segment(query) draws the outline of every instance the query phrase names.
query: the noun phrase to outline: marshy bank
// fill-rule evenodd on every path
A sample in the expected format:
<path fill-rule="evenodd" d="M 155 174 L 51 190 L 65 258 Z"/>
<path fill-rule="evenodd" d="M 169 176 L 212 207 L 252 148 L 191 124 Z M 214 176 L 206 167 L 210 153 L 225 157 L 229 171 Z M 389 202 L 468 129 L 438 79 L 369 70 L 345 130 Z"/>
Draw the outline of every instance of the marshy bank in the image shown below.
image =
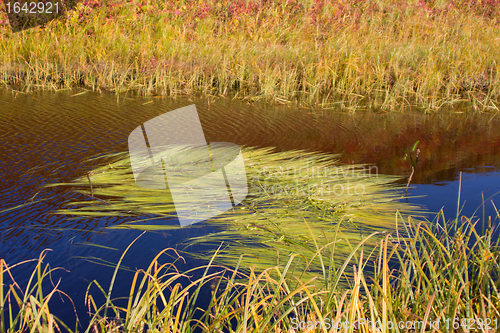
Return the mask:
<path fill-rule="evenodd" d="M 368 0 L 352 2 L 332 1 L 159 1 L 148 0 L 132 1 L 84 1 L 73 11 L 43 27 L 12 33 L 8 25 L 0 26 L 0 82 L 4 85 L 23 85 L 23 92 L 41 88 L 55 90 L 82 85 L 96 91 L 105 90 L 122 93 L 133 89 L 143 95 L 182 95 L 229 96 L 245 100 L 333 108 L 401 110 L 415 105 L 427 111 L 465 102 L 470 109 L 497 111 L 500 94 L 500 40 L 498 36 L 500 11 L 500 3 L 493 1 L 380 1 Z"/>

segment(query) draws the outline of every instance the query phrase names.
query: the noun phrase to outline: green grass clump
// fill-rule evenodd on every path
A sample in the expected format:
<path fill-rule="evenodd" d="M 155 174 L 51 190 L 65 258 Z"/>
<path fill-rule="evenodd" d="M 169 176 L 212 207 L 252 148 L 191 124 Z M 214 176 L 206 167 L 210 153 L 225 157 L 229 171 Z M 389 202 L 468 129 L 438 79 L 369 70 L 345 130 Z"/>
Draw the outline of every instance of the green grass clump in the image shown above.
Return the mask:
<path fill-rule="evenodd" d="M 316 247 L 324 247 L 333 242 L 338 242 L 336 258 L 341 258 L 349 253 L 368 233 L 395 230 L 394 214 L 397 209 L 407 214 L 418 209 L 400 201 L 401 197 L 394 182 L 400 177 L 379 175 L 374 167 L 363 165 L 339 165 L 336 161 L 337 155 L 312 153 L 303 151 L 273 152 L 271 148 L 260 149 L 244 148 L 242 152 L 245 165 L 249 196 L 240 204 L 222 215 L 188 226 L 192 228 L 215 227 L 214 232 L 204 236 L 190 239 L 186 247 L 198 244 L 214 249 L 222 242 L 226 244 L 217 258 L 219 264 L 235 266 L 240 253 L 252 254 L 242 259 L 245 265 L 255 264 L 260 270 L 276 264 L 276 250 L 284 261 L 293 252 L 309 257 L 317 251 Z M 92 160 L 94 165 L 103 165 L 91 171 L 92 176 L 85 175 L 69 183 L 48 184 L 48 186 L 68 186 L 92 200 L 68 202 L 69 207 L 54 213 L 86 217 L 111 216 L 138 216 L 137 220 L 115 225 L 108 228 L 148 230 L 148 231 L 180 228 L 174 219 L 176 210 L 169 191 L 142 188 L 136 185 L 128 153 L 120 153 Z M 309 263 L 311 271 L 320 272 L 325 264 L 317 257 L 313 262 Z M 305 269 L 306 262 L 297 260 L 298 269 Z M 202 258 L 213 255 L 213 251 L 199 253 Z M 364 245 L 372 248 L 378 236 Z M 159 220 L 161 224 L 151 224 L 152 220 Z M 89 177 L 92 184 L 91 191 Z"/>
<path fill-rule="evenodd" d="M 251 101 L 259 100 L 280 103 L 294 103 L 331 108 L 340 106 L 353 107 L 371 107 L 395 110 L 411 105 L 435 110 L 450 104 L 469 102 L 477 110 L 497 110 L 500 93 L 500 41 L 498 37 L 500 6 L 498 1 L 433 0 L 423 1 L 364 0 L 360 1 L 267 1 L 245 0 L 220 1 L 146 0 L 122 1 L 84 1 L 74 10 L 43 28 L 37 28 L 13 34 L 7 25 L 0 26 L 0 83 L 7 85 L 24 85 L 27 91 L 37 87 L 52 89 L 82 85 L 98 91 L 105 89 L 119 93 L 134 89 L 143 95 L 158 94 L 173 96 L 181 94 L 202 94 L 206 96 L 232 96 Z"/>

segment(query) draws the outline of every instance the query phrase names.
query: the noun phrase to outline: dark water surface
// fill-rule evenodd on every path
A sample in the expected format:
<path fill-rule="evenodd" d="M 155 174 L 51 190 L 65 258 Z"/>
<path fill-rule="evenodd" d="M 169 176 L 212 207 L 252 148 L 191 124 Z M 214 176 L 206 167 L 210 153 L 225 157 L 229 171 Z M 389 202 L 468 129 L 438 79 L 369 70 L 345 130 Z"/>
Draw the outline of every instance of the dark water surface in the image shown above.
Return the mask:
<path fill-rule="evenodd" d="M 436 114 L 359 112 L 352 114 L 338 112 L 256 105 L 230 100 L 218 100 L 209 104 L 206 99 L 184 98 L 173 99 L 118 97 L 112 94 L 87 93 L 72 97 L 69 92 L 50 93 L 38 92 L 27 95 L 2 91 L 0 97 L 0 210 L 33 201 L 33 204 L 0 214 L 0 256 L 10 264 L 37 257 L 44 248 L 51 248 L 45 260 L 53 267 L 63 267 L 70 272 L 60 271 L 53 274 L 53 281 L 63 278 L 59 287 L 73 299 L 83 323 L 89 320 L 82 302 L 89 282 L 97 278 L 107 290 L 114 268 L 98 264 L 104 259 L 111 263 L 117 263 L 123 249 L 141 232 L 111 230 L 102 228 L 125 222 L 127 218 L 102 218 L 73 220 L 65 216 L 49 214 L 69 200 L 82 199 L 66 190 L 39 186 L 56 182 L 68 182 L 85 174 L 96 166 L 82 163 L 89 156 L 127 151 L 127 137 L 133 129 L 148 120 L 166 112 L 191 104 L 196 104 L 207 142 L 232 142 L 242 146 L 275 147 L 277 151 L 300 149 L 342 154 L 340 158 L 342 163 L 373 163 L 381 174 L 396 174 L 408 177 L 411 172 L 411 163 L 403 158 L 418 139 L 420 153 L 409 194 L 427 196 L 408 200 L 426 206 L 433 212 L 444 206 L 446 217 L 453 218 L 456 213 L 460 171 L 463 172 L 461 202 L 465 202 L 464 214 L 470 216 L 481 203 L 481 193 L 487 198 L 500 190 L 500 115 L 462 113 L 458 110 Z M 122 264 L 132 269 L 145 268 L 161 249 L 172 247 L 187 238 L 211 232 L 205 228 L 184 229 L 145 233 L 132 248 Z M 115 288 L 117 294 L 127 294 L 132 273 L 120 272 Z M 74 316 L 70 302 L 54 306 L 56 315 L 71 320 Z M 14 269 L 15 276 L 26 279 L 33 266 L 25 265 Z M 486 202 L 486 214 L 493 215 L 494 209 L 491 202 Z M 186 269 L 200 263 L 186 257 Z M 88 243 L 103 245 L 114 249 L 93 246 Z"/>

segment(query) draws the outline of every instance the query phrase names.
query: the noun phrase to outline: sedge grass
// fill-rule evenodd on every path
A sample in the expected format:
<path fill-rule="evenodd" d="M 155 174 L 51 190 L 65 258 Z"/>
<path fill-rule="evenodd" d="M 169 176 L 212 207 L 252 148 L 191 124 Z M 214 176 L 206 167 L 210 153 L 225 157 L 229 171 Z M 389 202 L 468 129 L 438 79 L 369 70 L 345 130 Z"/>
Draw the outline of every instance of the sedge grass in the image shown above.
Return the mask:
<path fill-rule="evenodd" d="M 179 272 L 172 263 L 162 263 L 161 257 L 171 249 L 166 249 L 157 255 L 147 269 L 137 271 L 131 285 L 127 307 L 116 307 L 110 299 L 113 283 L 107 294 L 97 281 L 91 282 L 85 299 L 91 310 L 92 320 L 85 332 L 192 332 L 197 328 L 204 332 L 425 332 L 465 332 L 476 331 L 492 333 L 497 331 L 500 315 L 499 240 L 493 238 L 498 229 L 490 224 L 483 235 L 476 234 L 475 224 L 479 222 L 469 218 L 453 219 L 445 225 L 442 211 L 439 216 L 443 223 L 405 219 L 398 215 L 398 220 L 407 230 L 406 236 L 397 233 L 387 234 L 369 254 L 360 245 L 346 257 L 342 265 L 332 267 L 327 257 L 323 258 L 327 268 L 336 274 L 318 275 L 304 281 L 291 271 L 297 256 L 292 254 L 285 263 L 258 272 L 252 265 L 246 273 L 240 259 L 235 267 L 215 267 L 216 253 L 206 265 L 184 272 Z M 196 309 L 196 302 L 202 289 L 209 287 L 212 295 L 207 309 Z M 92 294 L 94 283 L 106 297 L 106 305 L 96 305 Z M 338 283 L 341 275 L 350 275 L 350 285 L 344 286 Z M 338 243 L 328 244 L 333 253 Z M 118 272 L 119 262 L 112 277 L 114 281 Z M 106 309 L 110 309 L 114 315 L 106 315 Z M 319 248 L 314 255 L 323 256 Z M 21 318 L 28 309 L 22 307 Z M 3 298 L 5 305 L 11 298 Z M 197 269 L 202 274 L 193 274 Z M 196 275 L 201 277 L 190 280 Z"/>
<path fill-rule="evenodd" d="M 42 286 L 43 281 L 48 279 L 53 271 L 57 269 L 51 269 L 47 263 L 43 268 L 43 260 L 46 254 L 44 249 L 37 260 L 30 260 L 8 266 L 4 259 L 0 259 L 0 332 L 55 332 L 59 331 L 63 328 L 69 332 L 73 332 L 65 323 L 51 313 L 49 306 L 49 302 L 55 294 L 59 294 L 69 298 L 69 296 L 62 291 L 58 289 L 59 281 L 49 293 L 45 295 Z M 32 261 L 36 261 L 36 266 L 31 275 L 24 290 L 16 281 L 13 276 L 12 271 L 15 267 Z M 4 286 L 8 284 L 8 288 L 4 291 Z"/>
<path fill-rule="evenodd" d="M 39 88 L 55 90 L 82 85 L 98 92 L 104 89 L 120 93 L 134 90 L 143 95 L 165 95 L 202 94 L 206 96 L 232 96 L 249 101 L 264 101 L 282 104 L 296 103 L 327 108 L 365 106 L 399 111 L 406 106 L 418 106 L 428 110 L 436 110 L 447 105 L 468 102 L 473 109 L 497 111 L 500 91 L 499 61 L 500 43 L 498 36 L 500 5 L 499 1 L 475 2 L 462 0 L 450 1 L 386 1 L 366 0 L 353 2 L 335 1 L 259 1 L 249 0 L 216 2 L 175 0 L 169 1 L 136 0 L 130 1 L 87 1 L 45 27 L 32 29 L 13 34 L 7 25 L 0 26 L 0 84 L 22 86 L 24 91 Z"/>

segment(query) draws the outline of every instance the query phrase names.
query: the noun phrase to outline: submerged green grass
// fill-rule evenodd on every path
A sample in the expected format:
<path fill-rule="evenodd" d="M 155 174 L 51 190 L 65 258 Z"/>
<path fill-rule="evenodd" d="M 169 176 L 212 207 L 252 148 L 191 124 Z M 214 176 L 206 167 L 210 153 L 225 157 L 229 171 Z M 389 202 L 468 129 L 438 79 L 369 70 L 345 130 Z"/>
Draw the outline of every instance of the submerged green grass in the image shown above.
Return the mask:
<path fill-rule="evenodd" d="M 13 34 L 7 24 L 0 27 L 0 83 L 4 85 L 24 85 L 24 91 L 40 88 L 57 90 L 82 85 L 96 91 L 103 89 L 122 93 L 133 89 L 143 95 L 159 94 L 172 96 L 188 94 L 202 94 L 206 96 L 231 96 L 249 101 L 265 101 L 279 103 L 295 103 L 326 108 L 349 107 L 372 107 L 392 111 L 415 105 L 431 111 L 451 104 L 470 102 L 473 109 L 497 111 L 500 92 L 500 41 L 498 37 L 500 6 L 499 1 L 442 0 L 424 1 L 365 0 L 361 1 L 292 1 L 233 0 L 229 1 L 138 0 L 130 1 L 95 0 L 82 3 L 74 10 L 43 28 L 32 29 Z"/>
<path fill-rule="evenodd" d="M 223 248 L 217 257 L 218 263 L 235 266 L 240 254 L 246 254 L 242 261 L 247 268 L 253 263 L 261 270 L 287 261 L 292 252 L 308 258 L 320 248 L 327 248 L 329 244 L 336 243 L 337 253 L 330 255 L 339 261 L 353 250 L 364 237 L 374 232 L 378 235 L 362 246 L 372 249 L 376 239 L 384 232 L 397 229 L 394 219 L 396 210 L 407 213 L 418 209 L 400 201 L 401 197 L 394 182 L 400 177 L 378 175 L 376 167 L 365 165 L 339 165 L 336 161 L 336 155 L 296 151 L 277 153 L 270 148 L 262 149 L 246 148 L 242 151 L 245 163 L 249 190 L 247 198 L 239 205 L 227 212 L 209 220 L 188 226 L 194 228 L 216 226 L 216 231 L 202 237 L 192 238 L 185 244 L 187 248 L 192 245 L 200 244 L 215 249 L 223 242 Z M 105 216 L 137 216 L 138 220 L 114 225 L 109 228 L 126 228 L 153 231 L 180 227 L 175 219 L 175 207 L 168 191 L 147 189 L 137 186 L 132 172 L 128 152 L 98 158 L 91 163 L 104 165 L 91 171 L 91 176 L 83 176 L 70 183 L 52 184 L 48 186 L 70 186 L 90 200 L 68 203 L 69 207 L 55 213 L 90 217 Z M 308 264 L 310 272 L 320 272 L 325 266 L 319 257 Z M 199 253 L 201 259 L 213 255 L 213 251 Z M 90 179 L 91 177 L 93 197 L 90 197 Z M 148 214 L 154 214 L 148 218 L 139 218 Z M 300 265 L 304 269 L 305 261 Z"/>

